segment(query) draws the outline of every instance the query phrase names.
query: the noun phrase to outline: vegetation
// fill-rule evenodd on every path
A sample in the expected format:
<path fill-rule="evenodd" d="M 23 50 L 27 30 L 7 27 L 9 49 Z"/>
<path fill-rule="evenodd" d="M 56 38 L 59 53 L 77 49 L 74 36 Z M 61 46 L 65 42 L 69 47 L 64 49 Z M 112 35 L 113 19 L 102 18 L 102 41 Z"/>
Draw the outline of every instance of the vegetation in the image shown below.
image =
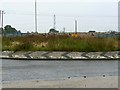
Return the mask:
<path fill-rule="evenodd" d="M 52 29 L 49 30 L 49 33 L 58 33 L 60 32 L 56 30 L 52 28 Z"/>
<path fill-rule="evenodd" d="M 10 36 L 10 35 L 14 36 L 18 34 L 22 34 L 20 33 L 22 32 L 18 31 L 10 25 L 6 25 L 3 29 L 1 29 L 2 34 L 5 36 Z"/>
<path fill-rule="evenodd" d="M 66 35 L 31 35 L 27 36 L 13 37 L 3 37 L 2 40 L 2 50 L 6 50 L 21 51 L 47 51 L 45 50 L 50 51 L 78 51 L 83 52 L 83 51 L 87 52 L 91 51 L 95 52 L 96 51 L 116 51 L 120 50 L 120 37 L 104 38 L 88 37 L 80 38 L 82 37 L 73 37 Z"/>

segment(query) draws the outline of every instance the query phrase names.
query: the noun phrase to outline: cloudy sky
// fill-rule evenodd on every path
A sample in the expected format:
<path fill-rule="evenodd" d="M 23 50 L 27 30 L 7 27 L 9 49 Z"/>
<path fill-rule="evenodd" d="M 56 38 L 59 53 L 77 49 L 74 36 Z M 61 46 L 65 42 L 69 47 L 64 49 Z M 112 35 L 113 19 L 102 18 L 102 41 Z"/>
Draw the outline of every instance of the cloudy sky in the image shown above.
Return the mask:
<path fill-rule="evenodd" d="M 37 8 L 38 26 L 38 32 L 42 33 L 44 32 L 48 32 L 51 27 L 52 29 L 53 25 L 53 16 L 55 13 L 56 17 L 56 27 L 59 31 L 63 31 L 64 26 L 67 32 L 74 32 L 74 21 L 77 20 L 78 22 L 78 32 L 87 32 L 90 30 L 95 30 L 101 32 L 112 30 L 118 31 L 118 0 L 37 0 Z M 30 32 L 35 31 L 34 26 L 35 28 L 34 21 L 34 0 L 23 0 L 25 1 L 19 0 L 1 0 L 0 10 L 4 10 L 5 11 L 4 18 L 4 26 L 6 25 L 10 25 L 18 30 L 22 30 L 20 31 L 25 32 L 29 31 Z"/>

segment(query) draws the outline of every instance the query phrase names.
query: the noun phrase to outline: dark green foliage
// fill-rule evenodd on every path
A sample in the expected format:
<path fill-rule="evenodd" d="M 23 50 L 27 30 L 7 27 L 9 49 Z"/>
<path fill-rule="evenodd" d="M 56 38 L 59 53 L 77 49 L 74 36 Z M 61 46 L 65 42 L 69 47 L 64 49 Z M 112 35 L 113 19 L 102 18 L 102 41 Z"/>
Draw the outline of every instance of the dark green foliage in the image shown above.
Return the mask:
<path fill-rule="evenodd" d="M 17 30 L 9 25 L 6 25 L 4 28 L 4 32 L 7 33 L 16 33 L 17 31 Z"/>
<path fill-rule="evenodd" d="M 60 32 L 56 30 L 52 28 L 52 29 L 49 30 L 49 33 L 56 33 Z"/>
<path fill-rule="evenodd" d="M 7 25 L 3 28 L 5 29 L 2 29 L 2 32 L 3 36 L 12 37 L 17 36 L 21 36 L 21 32 L 16 30 L 16 29 L 9 25 Z"/>

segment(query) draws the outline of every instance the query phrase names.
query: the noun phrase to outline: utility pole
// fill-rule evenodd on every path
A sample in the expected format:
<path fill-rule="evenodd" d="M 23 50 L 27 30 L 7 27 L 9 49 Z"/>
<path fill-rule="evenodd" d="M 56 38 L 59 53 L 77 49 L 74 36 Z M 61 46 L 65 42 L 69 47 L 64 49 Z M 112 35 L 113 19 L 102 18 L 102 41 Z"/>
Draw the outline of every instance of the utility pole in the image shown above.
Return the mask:
<path fill-rule="evenodd" d="M 37 7 L 36 0 L 35 1 L 35 33 L 37 33 Z"/>
<path fill-rule="evenodd" d="M 77 20 L 75 20 L 75 33 L 77 33 Z"/>
<path fill-rule="evenodd" d="M 56 16 L 54 14 L 54 26 L 53 27 L 55 31 L 56 29 Z"/>
<path fill-rule="evenodd" d="M 65 28 L 64 26 L 63 31 L 65 34 Z"/>
<path fill-rule="evenodd" d="M 3 25 L 4 21 L 3 23 L 4 16 L 3 18 L 4 11 L 2 11 L 2 21 L 1 25 L 3 29 Z"/>
<path fill-rule="evenodd" d="M 5 14 L 4 11 L 0 10 L 0 34 L 4 33 L 2 32 L 3 30 L 3 14 Z"/>
<path fill-rule="evenodd" d="M 4 24 L 3 20 L 4 22 L 3 17 L 4 19 L 3 14 L 5 14 L 4 11 L 0 10 L 0 21 L 1 27 L 0 28 L 3 28 L 3 22 Z"/>
<path fill-rule="evenodd" d="M 0 29 L 2 27 L 1 22 L 1 13 L 2 13 L 0 9 Z"/>

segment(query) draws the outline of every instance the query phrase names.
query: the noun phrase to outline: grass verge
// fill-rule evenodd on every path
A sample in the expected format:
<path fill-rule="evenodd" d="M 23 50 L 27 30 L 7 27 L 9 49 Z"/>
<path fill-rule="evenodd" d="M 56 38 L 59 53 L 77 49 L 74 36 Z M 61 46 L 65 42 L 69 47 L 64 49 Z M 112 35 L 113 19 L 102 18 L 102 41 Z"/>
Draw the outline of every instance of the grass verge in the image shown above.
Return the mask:
<path fill-rule="evenodd" d="M 2 40 L 2 50 L 19 51 L 72 51 L 89 52 L 98 52 L 103 51 L 101 52 L 112 51 L 119 51 L 120 49 L 120 37 L 104 38 L 88 37 L 83 37 L 85 38 L 78 37 L 76 38 L 64 35 L 47 35 L 49 36 L 41 35 L 29 35 L 31 36 L 14 37 L 3 37 Z"/>

